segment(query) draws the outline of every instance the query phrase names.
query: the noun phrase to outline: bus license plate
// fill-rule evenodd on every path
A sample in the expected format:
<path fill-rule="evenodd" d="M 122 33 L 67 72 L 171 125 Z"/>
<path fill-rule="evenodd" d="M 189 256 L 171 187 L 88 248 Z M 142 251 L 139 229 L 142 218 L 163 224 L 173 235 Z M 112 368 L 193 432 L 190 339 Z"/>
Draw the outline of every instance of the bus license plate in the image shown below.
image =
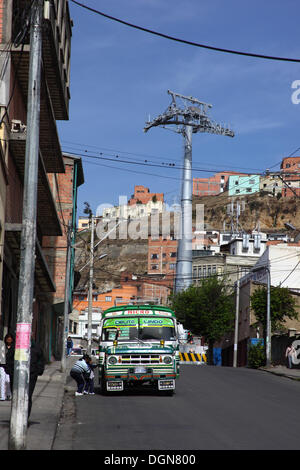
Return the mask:
<path fill-rule="evenodd" d="M 135 373 L 140 374 L 146 373 L 146 368 L 144 367 L 136 367 L 135 369 Z"/>

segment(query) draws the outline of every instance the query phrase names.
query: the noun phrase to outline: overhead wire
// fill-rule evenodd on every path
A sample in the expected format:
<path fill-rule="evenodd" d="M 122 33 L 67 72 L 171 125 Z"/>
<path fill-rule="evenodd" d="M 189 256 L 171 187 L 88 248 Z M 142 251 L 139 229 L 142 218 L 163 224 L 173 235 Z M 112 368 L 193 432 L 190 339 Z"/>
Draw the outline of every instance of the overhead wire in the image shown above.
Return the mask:
<path fill-rule="evenodd" d="M 90 7 L 78 1 L 74 0 L 69 0 L 73 3 L 89 11 L 97 14 L 106 18 L 138 30 L 145 32 L 167 39 L 180 43 L 219 52 L 244 56 L 263 59 L 279 61 L 294 62 L 299 63 L 300 59 L 291 58 L 275 56 L 269 56 L 269 55 L 253 53 L 227 49 L 208 45 L 190 41 L 172 36 L 140 26 L 130 23 L 119 18 L 117 18 Z"/>

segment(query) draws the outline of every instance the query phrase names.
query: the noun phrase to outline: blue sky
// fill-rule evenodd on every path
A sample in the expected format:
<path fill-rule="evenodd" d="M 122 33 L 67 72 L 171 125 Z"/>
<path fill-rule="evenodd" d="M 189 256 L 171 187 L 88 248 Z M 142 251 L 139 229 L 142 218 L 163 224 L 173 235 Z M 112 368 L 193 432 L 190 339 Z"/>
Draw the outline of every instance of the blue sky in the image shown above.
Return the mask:
<path fill-rule="evenodd" d="M 164 112 L 171 102 L 167 89 L 193 97 L 213 105 L 208 115 L 215 121 L 229 124 L 235 132 L 235 138 L 206 134 L 193 135 L 193 166 L 198 169 L 218 171 L 228 170 L 252 172 L 262 172 L 268 168 L 278 169 L 280 160 L 300 147 L 300 104 L 292 104 L 292 83 L 300 78 L 300 63 L 294 63 L 266 60 L 216 52 L 181 44 L 130 28 L 83 9 L 69 1 L 71 17 L 74 22 L 71 53 L 70 120 L 57 123 L 63 151 L 114 159 L 108 161 L 83 157 L 85 184 L 79 189 L 78 204 L 78 215 L 83 215 L 84 201 L 88 201 L 94 212 L 101 203 L 118 204 L 119 195 L 131 196 L 135 184 L 143 184 L 153 192 L 164 192 L 167 204 L 180 201 L 180 183 L 181 171 L 173 167 L 164 168 L 120 163 L 117 158 L 146 163 L 173 163 L 181 167 L 183 152 L 183 139 L 181 135 L 157 127 L 144 134 L 143 129 L 150 113 L 151 119 Z M 196 0 L 111 0 L 81 0 L 84 4 L 125 21 L 172 36 L 207 45 L 273 56 L 300 58 L 299 22 L 300 4 L 295 0 L 259 0 L 214 0 L 209 2 Z M 192 176 L 209 176 L 211 172 L 200 172 L 195 170 Z"/>

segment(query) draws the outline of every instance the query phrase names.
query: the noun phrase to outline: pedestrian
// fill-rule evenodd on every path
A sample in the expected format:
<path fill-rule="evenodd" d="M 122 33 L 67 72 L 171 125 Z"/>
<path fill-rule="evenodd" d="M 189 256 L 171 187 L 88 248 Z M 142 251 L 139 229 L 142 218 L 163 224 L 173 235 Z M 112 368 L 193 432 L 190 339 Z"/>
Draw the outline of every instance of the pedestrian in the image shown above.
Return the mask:
<path fill-rule="evenodd" d="M 85 388 L 83 393 L 86 394 L 94 395 L 94 376 L 95 378 L 94 370 L 97 366 L 98 368 L 98 364 L 94 364 L 92 363 L 92 359 L 90 358 L 87 364 L 88 364 L 89 370 L 89 376 L 86 380 Z"/>
<path fill-rule="evenodd" d="M 35 341 L 32 336 L 31 340 L 30 359 L 30 378 L 29 382 L 28 403 L 28 419 L 31 413 L 32 403 L 32 397 L 38 377 L 39 376 L 43 375 L 45 366 L 45 361 L 43 352 L 41 348 Z"/>
<path fill-rule="evenodd" d="M 5 342 L 2 340 L 0 340 L 0 401 L 2 401 L 9 400 L 11 395 L 10 391 L 9 378 L 8 374 L 5 371 L 6 358 L 5 349 Z"/>
<path fill-rule="evenodd" d="M 290 369 L 292 369 L 292 361 L 293 357 L 296 352 L 295 349 L 291 343 L 286 349 L 286 353 L 285 354 L 287 361 L 287 367 Z"/>
<path fill-rule="evenodd" d="M 6 373 L 9 377 L 10 389 L 10 395 L 12 395 L 13 391 L 13 381 L 14 365 L 14 361 L 15 343 L 14 336 L 9 333 L 5 336 L 4 340 L 5 346 L 5 364 L 4 368 Z"/>
<path fill-rule="evenodd" d="M 83 391 L 85 387 L 86 381 L 89 377 L 90 370 L 88 364 L 90 360 L 90 356 L 89 355 L 85 355 L 77 361 L 72 367 L 70 372 L 70 376 L 76 381 L 77 385 L 77 391 L 75 392 L 75 396 L 79 396 L 83 395 Z"/>
<path fill-rule="evenodd" d="M 67 341 L 67 357 L 69 357 L 71 353 L 73 346 L 73 342 L 70 336 L 68 336 Z"/>
<path fill-rule="evenodd" d="M 28 419 L 31 413 L 32 403 L 32 396 L 34 391 L 38 376 L 41 376 L 43 374 L 45 366 L 45 361 L 42 349 L 35 341 L 32 336 L 31 340 L 30 355 L 29 385 L 28 392 Z M 10 335 L 6 335 L 5 342 L 7 347 L 6 358 L 6 364 L 5 369 L 10 378 L 11 391 L 13 390 L 14 358 L 14 349 L 15 351 L 14 338 Z"/>

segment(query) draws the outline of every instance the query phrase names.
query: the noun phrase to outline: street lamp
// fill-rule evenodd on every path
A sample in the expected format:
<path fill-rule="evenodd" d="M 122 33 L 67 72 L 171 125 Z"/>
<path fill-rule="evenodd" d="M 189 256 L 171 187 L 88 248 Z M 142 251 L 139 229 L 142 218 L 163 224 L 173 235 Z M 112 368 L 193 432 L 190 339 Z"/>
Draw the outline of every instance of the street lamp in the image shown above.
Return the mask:
<path fill-rule="evenodd" d="M 263 265 L 252 269 L 251 272 L 256 272 L 260 271 L 264 269 L 267 271 L 267 310 L 266 341 L 266 366 L 269 367 L 271 363 L 271 329 L 270 308 L 270 287 L 271 283 L 270 276 L 271 278 L 270 271 L 270 270 L 268 266 Z"/>

